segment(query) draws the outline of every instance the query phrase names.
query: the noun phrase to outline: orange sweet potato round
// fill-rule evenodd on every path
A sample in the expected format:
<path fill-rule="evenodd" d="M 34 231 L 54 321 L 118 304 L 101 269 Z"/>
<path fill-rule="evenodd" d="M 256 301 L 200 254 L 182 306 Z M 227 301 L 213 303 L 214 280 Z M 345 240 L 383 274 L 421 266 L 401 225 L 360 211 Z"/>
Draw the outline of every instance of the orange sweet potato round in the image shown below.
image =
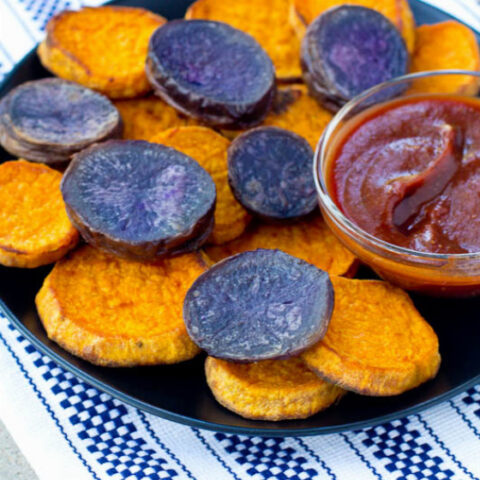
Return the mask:
<path fill-rule="evenodd" d="M 160 26 L 166 22 L 164 18 L 141 8 L 110 6 L 93 8 L 84 8 L 78 11 L 64 11 L 54 17 L 48 22 L 46 39 L 39 45 L 38 52 L 41 62 L 46 68 L 59 77 L 76 82 L 98 91 L 112 98 L 126 98 L 138 96 L 146 93 L 151 89 L 144 70 L 150 35 Z"/>
<path fill-rule="evenodd" d="M 208 242 L 218 245 L 234 239 L 243 233 L 250 220 L 250 216 L 234 197 L 228 184 L 227 151 L 230 142 L 225 138 L 210 128 L 198 126 L 188 126 L 169 129 L 151 138 L 151 142 L 162 144 L 176 149 L 196 160 L 213 178 L 217 192 L 217 200 L 214 217 L 215 225 Z"/>
<path fill-rule="evenodd" d="M 332 118 L 332 113 L 322 107 L 318 102 L 308 95 L 306 87 L 302 85 L 294 85 L 278 88 L 271 110 L 265 118 L 261 125 L 280 127 L 291 131 L 301 136 L 307 140 L 314 151 L 324 130 Z M 222 134 L 230 139 L 234 139 L 242 131 L 226 130 L 222 130 Z"/>
<path fill-rule="evenodd" d="M 415 43 L 415 24 L 413 14 L 409 5 L 408 0 L 351 0 L 347 1 L 343 0 L 292 0 L 290 20 L 298 35 L 302 38 L 308 25 L 318 16 L 330 8 L 345 4 L 356 5 L 362 6 L 376 10 L 388 18 L 398 29 L 401 33 L 404 39 L 409 52 L 413 51 Z"/>
<path fill-rule="evenodd" d="M 339 242 L 319 215 L 313 219 L 287 225 L 255 223 L 239 238 L 224 245 L 207 247 L 205 251 L 210 260 L 217 262 L 232 255 L 245 251 L 261 248 L 278 249 L 304 260 L 333 275 L 351 275 L 356 271 L 357 261 L 353 254 Z"/>
<path fill-rule="evenodd" d="M 431 326 L 421 317 L 406 292 L 383 281 L 371 280 L 353 280 L 340 277 L 332 277 L 335 295 L 335 306 L 329 327 L 324 338 L 301 355 L 306 364 L 321 377 L 346 389 L 366 395 L 385 396 L 400 394 L 419 385 L 435 376 L 440 364 L 440 357 L 437 337 Z"/>
<path fill-rule="evenodd" d="M 463 24 L 452 20 L 431 25 L 423 25 L 417 28 L 417 38 L 414 53 L 412 57 L 411 71 L 416 72 L 446 69 L 460 69 L 476 71 L 480 70 L 480 56 L 478 43 L 473 31 Z M 476 95 L 479 89 L 479 81 L 474 77 L 449 75 L 415 80 L 409 93 L 440 93 L 453 94 Z"/>
<path fill-rule="evenodd" d="M 158 97 L 152 95 L 144 98 L 118 100 L 113 103 L 119 111 L 124 125 L 123 136 L 124 139 L 138 140 L 149 140 L 155 135 L 165 130 L 170 128 L 191 125 L 197 125 L 197 121 L 180 113 Z"/>
<path fill-rule="evenodd" d="M 226 23 L 253 36 L 270 56 L 275 67 L 277 78 L 281 81 L 291 81 L 300 80 L 301 76 L 300 59 L 300 42 L 293 28 L 289 23 L 290 7 L 290 0 L 264 0 L 260 1 L 252 0 L 220 1 L 216 0 L 198 0 L 188 8 L 185 19 L 201 19 L 221 21 Z"/>
<path fill-rule="evenodd" d="M 0 165 L 0 264 L 16 267 L 32 268 L 54 262 L 62 257 L 77 244 L 79 235 L 68 219 L 59 186 L 62 177 L 61 173 L 42 164 L 19 160 L 6 162 Z"/>
<path fill-rule="evenodd" d="M 250 363 L 235 363 L 207 356 L 205 366 L 207 383 L 218 402 L 228 409 L 246 418 L 275 421 L 290 419 L 301 419 L 306 418 L 328 407 L 343 395 L 344 390 L 319 378 L 305 367 L 302 361 L 297 357 L 284 360 L 267 360 Z"/>
<path fill-rule="evenodd" d="M 149 264 L 119 258 L 88 246 L 84 246 L 58 262 L 46 279 L 36 298 L 37 310 L 49 337 L 71 353 L 95 364 L 106 366 L 124 366 L 168 364 L 184 361 L 193 357 L 200 351 L 188 336 L 182 317 L 182 307 L 185 294 L 193 282 L 206 268 L 201 256 L 197 253 L 186 254 Z"/>
<path fill-rule="evenodd" d="M 332 114 L 321 106 L 318 102 L 308 95 L 306 87 L 299 85 L 279 89 L 275 101 L 271 110 L 265 119 L 262 124 L 284 128 L 298 134 L 307 140 L 314 151 L 324 130 L 332 118 Z"/>

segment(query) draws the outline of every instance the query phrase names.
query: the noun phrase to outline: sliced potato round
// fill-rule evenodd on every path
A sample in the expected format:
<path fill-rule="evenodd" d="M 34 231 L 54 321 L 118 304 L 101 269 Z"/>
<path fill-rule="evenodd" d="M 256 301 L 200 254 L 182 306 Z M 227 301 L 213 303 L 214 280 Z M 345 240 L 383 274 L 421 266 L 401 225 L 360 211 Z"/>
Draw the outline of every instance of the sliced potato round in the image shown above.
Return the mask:
<path fill-rule="evenodd" d="M 188 333 L 196 344 L 210 355 L 221 359 L 243 362 L 278 359 L 292 357 L 317 343 L 325 335 L 333 308 L 334 296 L 329 274 L 302 260 L 277 250 L 258 249 L 236 255 L 216 264 L 196 280 L 185 296 L 183 314 Z"/>
<path fill-rule="evenodd" d="M 316 19 L 321 14 L 330 8 L 346 4 L 353 5 L 357 5 L 373 9 L 387 17 L 398 29 L 401 33 L 404 39 L 409 52 L 413 51 L 415 43 L 415 22 L 414 17 L 409 5 L 408 0 L 348 0 L 348 3 L 344 0 L 293 0 L 291 3 L 291 11 L 290 20 L 295 29 L 300 37 L 303 37 L 306 27 Z"/>
<path fill-rule="evenodd" d="M 218 402 L 228 409 L 246 418 L 275 421 L 291 419 L 301 419 L 306 418 L 328 407 L 343 395 L 344 390 L 319 378 L 305 367 L 304 363 L 297 357 L 284 360 L 268 360 L 250 363 L 236 363 L 218 359 L 211 357 L 207 357 L 205 365 L 207 383 Z"/>
<path fill-rule="evenodd" d="M 214 227 L 208 241 L 217 245 L 222 244 L 235 238 L 242 234 L 250 220 L 250 216 L 233 195 L 228 184 L 227 150 L 230 143 L 227 139 L 209 128 L 197 126 L 186 126 L 166 130 L 151 138 L 152 142 L 162 144 L 180 151 L 196 160 L 212 177 L 215 183 L 217 194 L 217 199 L 214 216 Z"/>
<path fill-rule="evenodd" d="M 355 273 L 358 262 L 354 255 L 340 243 L 319 215 L 311 219 L 289 225 L 256 223 L 237 239 L 220 246 L 209 246 L 204 249 L 208 256 L 214 263 L 232 255 L 246 251 L 260 248 L 277 249 L 296 257 L 300 258 L 333 275 L 345 275 L 350 276 Z"/>
<path fill-rule="evenodd" d="M 133 140 L 149 140 L 154 136 L 165 130 L 170 128 L 191 125 L 196 125 L 198 122 L 191 118 L 185 116 L 156 96 L 152 95 L 144 98 L 118 100 L 113 103 L 120 113 L 123 123 L 123 138 Z"/>
<path fill-rule="evenodd" d="M 88 246 L 83 246 L 58 263 L 47 277 L 36 298 L 37 310 L 49 337 L 71 353 L 97 365 L 110 366 L 133 366 L 177 363 L 194 357 L 200 350 L 189 338 L 182 317 L 183 298 L 191 284 L 206 268 L 201 256 L 197 253 L 187 254 L 149 264 L 120 258 Z"/>
<path fill-rule="evenodd" d="M 371 280 L 353 280 L 340 277 L 332 277 L 335 295 L 335 303 L 330 325 L 324 338 L 301 355 L 303 359 L 309 367 L 321 377 L 344 388 L 364 395 L 387 396 L 399 394 L 411 389 L 432 378 L 436 375 L 441 361 L 439 352 L 438 339 L 433 329 L 420 315 L 406 292 L 383 281 Z"/>
<path fill-rule="evenodd" d="M 412 59 L 411 72 L 417 72 L 447 69 L 459 69 L 475 71 L 480 70 L 480 55 L 478 42 L 473 31 L 465 25 L 455 21 L 447 21 L 431 25 L 422 25 L 416 29 L 417 39 L 414 53 Z M 465 75 L 454 76 L 450 75 L 441 76 L 419 79 L 414 81 L 408 93 L 438 93 L 476 95 L 479 89 L 479 81 L 476 77 Z"/>
<path fill-rule="evenodd" d="M 278 88 L 276 94 L 272 107 L 262 123 L 262 125 L 269 126 L 275 126 L 289 130 L 305 138 L 314 151 L 324 130 L 332 118 L 332 113 L 324 108 L 312 97 L 307 92 L 305 85 L 292 85 Z M 222 130 L 222 134 L 232 140 L 243 131 L 227 130 Z"/>
<path fill-rule="evenodd" d="M 253 36 L 267 52 L 272 60 L 276 70 L 276 76 L 281 81 L 291 81 L 300 80 L 301 76 L 300 61 L 300 42 L 294 30 L 289 21 L 290 9 L 290 0 L 241 0 L 221 2 L 217 0 L 198 0 L 188 8 L 185 19 L 203 19 L 221 21 L 226 23 Z"/>
<path fill-rule="evenodd" d="M 31 163 L 24 160 L 6 162 L 0 165 L 0 264 L 16 267 L 33 268 L 54 262 L 62 257 L 78 243 L 79 235 L 68 218 L 60 190 L 61 173 L 45 165 L 37 163 Z"/>
<path fill-rule="evenodd" d="M 84 8 L 78 11 L 64 11 L 54 17 L 48 22 L 46 39 L 39 45 L 38 52 L 41 62 L 46 68 L 59 77 L 74 81 L 105 94 L 111 98 L 128 98 L 146 94 L 151 88 L 145 73 L 145 64 L 150 36 L 160 26 L 166 22 L 165 18 L 140 8 L 113 6 L 105 6 L 93 8 Z"/>

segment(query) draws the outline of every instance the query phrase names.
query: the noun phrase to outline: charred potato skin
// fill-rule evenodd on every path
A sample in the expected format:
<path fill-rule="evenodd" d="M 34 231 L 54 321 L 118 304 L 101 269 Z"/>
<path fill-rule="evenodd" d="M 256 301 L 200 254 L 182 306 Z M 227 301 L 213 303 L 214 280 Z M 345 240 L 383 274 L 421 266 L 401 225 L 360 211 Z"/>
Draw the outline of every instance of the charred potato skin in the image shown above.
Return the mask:
<path fill-rule="evenodd" d="M 53 17 L 48 23 L 46 30 L 46 38 L 40 44 L 38 48 L 38 54 L 44 67 L 59 77 L 74 81 L 105 94 L 112 99 L 132 98 L 143 95 L 151 91 L 151 86 L 142 70 L 126 76 L 117 78 L 113 76 L 99 75 L 98 72 L 93 72 L 89 66 L 62 45 L 62 41 L 56 37 L 56 26 L 68 17 L 78 12 L 66 10 Z M 167 22 L 164 18 L 146 10 L 139 8 L 116 6 L 105 6 L 101 7 L 84 7 L 81 11 L 99 12 L 100 14 L 112 12 L 127 15 L 133 11 L 142 12 L 149 21 L 157 27 Z"/>
<path fill-rule="evenodd" d="M 280 385 L 275 386 L 263 383 L 260 381 L 254 382 L 236 375 L 235 366 L 230 366 L 229 362 L 211 357 L 206 357 L 205 366 L 206 380 L 216 400 L 224 407 L 245 418 L 256 420 L 277 421 L 299 419 L 305 419 L 327 408 L 341 398 L 345 391 L 335 385 L 313 378 L 309 381 L 290 385 Z M 253 369 L 264 362 L 266 368 L 276 370 L 276 361 L 257 362 Z M 282 362 L 300 362 L 296 357 Z"/>
<path fill-rule="evenodd" d="M 161 65 L 156 55 L 157 42 L 162 29 L 171 29 L 184 23 L 203 22 L 200 20 L 174 20 L 159 29 L 151 36 L 146 66 L 146 74 L 157 95 L 174 108 L 185 115 L 191 117 L 212 127 L 220 128 L 243 129 L 252 127 L 259 124 L 264 119 L 268 112 L 275 95 L 276 89 L 273 66 L 272 65 L 270 86 L 260 98 L 235 104 L 222 103 L 221 101 L 206 97 L 193 91 L 186 86 L 182 86 L 175 78 L 171 77 Z M 209 22 L 219 24 L 222 22 Z"/>

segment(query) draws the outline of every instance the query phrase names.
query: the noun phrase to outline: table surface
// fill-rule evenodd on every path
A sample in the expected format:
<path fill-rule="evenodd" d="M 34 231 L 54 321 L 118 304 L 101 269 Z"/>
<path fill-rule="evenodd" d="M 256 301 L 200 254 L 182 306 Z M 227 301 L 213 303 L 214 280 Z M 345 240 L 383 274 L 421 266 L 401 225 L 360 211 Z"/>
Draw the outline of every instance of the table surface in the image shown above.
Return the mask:
<path fill-rule="evenodd" d="M 5 480 L 37 480 L 38 478 L 35 474 L 32 469 L 23 456 L 2 422 L 0 422 L 0 479 Z"/>

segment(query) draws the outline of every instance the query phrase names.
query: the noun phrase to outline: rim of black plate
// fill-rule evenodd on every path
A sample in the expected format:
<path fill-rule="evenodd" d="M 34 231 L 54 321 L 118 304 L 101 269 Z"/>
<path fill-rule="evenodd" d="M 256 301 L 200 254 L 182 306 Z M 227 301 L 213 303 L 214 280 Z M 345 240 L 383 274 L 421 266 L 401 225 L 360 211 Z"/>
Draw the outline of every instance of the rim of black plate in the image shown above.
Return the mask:
<path fill-rule="evenodd" d="M 417 413 L 447 400 L 475 385 L 480 383 L 480 374 L 453 388 L 426 401 L 376 417 L 359 421 L 328 426 L 305 428 L 289 428 L 267 429 L 260 427 L 250 427 L 227 425 L 199 419 L 172 412 L 149 404 L 107 385 L 69 362 L 51 349 L 39 339 L 15 316 L 4 302 L 0 298 L 0 310 L 6 317 L 41 353 L 49 357 L 60 366 L 92 386 L 131 406 L 159 417 L 188 426 L 219 432 L 270 437 L 308 436 L 330 434 L 358 430 L 371 427 Z M 0 84 L 0 96 L 15 75 L 21 70 L 26 59 L 36 55 L 36 46 L 22 58 Z M 442 10 L 422 0 L 416 0 L 436 10 Z M 480 32 L 461 20 L 455 19 L 471 28 L 480 37 Z M 114 0 L 106 3 L 108 4 L 121 3 Z M 452 19 L 457 17 L 445 11 Z"/>
<path fill-rule="evenodd" d="M 451 398 L 480 382 L 480 374 L 458 386 L 424 402 L 377 417 L 360 421 L 329 426 L 306 428 L 291 428 L 267 429 L 263 428 L 235 426 L 216 423 L 182 415 L 148 404 L 105 384 L 73 365 L 53 351 L 34 335 L 9 309 L 0 298 L 0 308 L 2 312 L 29 341 L 43 354 L 51 358 L 60 366 L 94 387 L 138 409 L 162 418 L 193 427 L 219 432 L 269 437 L 312 436 L 359 430 L 367 427 L 371 427 L 417 413 Z"/>

